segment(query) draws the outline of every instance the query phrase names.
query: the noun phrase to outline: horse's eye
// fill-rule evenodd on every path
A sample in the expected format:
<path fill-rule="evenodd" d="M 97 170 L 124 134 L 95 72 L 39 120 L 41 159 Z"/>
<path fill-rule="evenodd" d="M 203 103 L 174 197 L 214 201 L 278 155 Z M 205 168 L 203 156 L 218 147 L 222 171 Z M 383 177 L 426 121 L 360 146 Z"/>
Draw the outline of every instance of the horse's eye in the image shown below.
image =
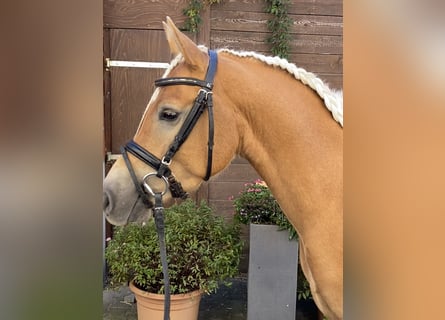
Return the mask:
<path fill-rule="evenodd" d="M 170 121 L 174 121 L 178 118 L 179 114 L 179 113 L 174 111 L 170 109 L 165 109 L 160 112 L 159 117 L 160 120 Z"/>

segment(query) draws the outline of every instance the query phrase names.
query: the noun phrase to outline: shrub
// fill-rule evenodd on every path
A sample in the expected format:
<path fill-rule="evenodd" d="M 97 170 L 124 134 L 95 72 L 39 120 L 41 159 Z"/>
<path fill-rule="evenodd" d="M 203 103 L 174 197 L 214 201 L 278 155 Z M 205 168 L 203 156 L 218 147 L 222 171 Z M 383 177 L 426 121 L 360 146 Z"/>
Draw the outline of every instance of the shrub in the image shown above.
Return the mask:
<path fill-rule="evenodd" d="M 215 216 L 210 208 L 203 202 L 198 206 L 190 199 L 181 204 L 165 209 L 165 229 L 168 264 L 171 290 L 172 294 L 183 293 L 198 290 L 208 293 L 215 292 L 220 283 L 228 284 L 227 279 L 235 276 L 238 272 L 238 267 L 242 245 L 239 236 L 239 223 L 227 223 L 222 217 Z M 154 219 L 143 225 L 133 224 L 117 228 L 113 239 L 109 241 L 105 254 L 108 264 L 112 284 L 118 284 L 134 280 L 136 286 L 146 291 L 157 293 L 163 293 L 164 287 L 160 253 Z"/>

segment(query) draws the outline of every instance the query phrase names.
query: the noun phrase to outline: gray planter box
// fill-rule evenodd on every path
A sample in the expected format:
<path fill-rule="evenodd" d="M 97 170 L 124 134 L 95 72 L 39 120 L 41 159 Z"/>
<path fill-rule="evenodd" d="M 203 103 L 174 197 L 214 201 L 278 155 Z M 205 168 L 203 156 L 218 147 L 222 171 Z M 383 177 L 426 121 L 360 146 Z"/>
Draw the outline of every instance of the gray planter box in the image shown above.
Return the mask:
<path fill-rule="evenodd" d="M 269 320 L 273 319 L 280 320 L 295 320 L 297 279 L 298 257 L 298 242 L 294 240 L 288 241 L 288 231 L 277 231 L 278 227 L 274 225 L 262 225 L 250 224 L 250 245 L 248 279 L 248 320 Z"/>

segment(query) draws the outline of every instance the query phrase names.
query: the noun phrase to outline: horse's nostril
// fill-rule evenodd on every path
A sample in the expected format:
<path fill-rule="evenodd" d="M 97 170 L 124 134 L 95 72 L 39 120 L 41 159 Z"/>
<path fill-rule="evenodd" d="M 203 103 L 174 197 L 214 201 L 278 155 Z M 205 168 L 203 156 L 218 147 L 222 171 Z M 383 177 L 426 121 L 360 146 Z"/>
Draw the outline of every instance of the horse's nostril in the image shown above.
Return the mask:
<path fill-rule="evenodd" d="M 111 203 L 110 198 L 108 194 L 109 193 L 104 192 L 103 195 L 103 208 L 104 212 L 109 212 L 111 209 Z"/>

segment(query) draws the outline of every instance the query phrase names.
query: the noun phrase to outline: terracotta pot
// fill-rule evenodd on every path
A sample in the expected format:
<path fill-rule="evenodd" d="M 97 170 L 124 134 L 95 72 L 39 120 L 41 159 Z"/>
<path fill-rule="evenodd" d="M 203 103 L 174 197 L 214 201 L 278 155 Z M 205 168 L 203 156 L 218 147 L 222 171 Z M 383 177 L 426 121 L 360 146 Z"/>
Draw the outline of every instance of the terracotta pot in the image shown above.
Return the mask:
<path fill-rule="evenodd" d="M 142 290 L 138 288 L 130 281 L 130 289 L 135 295 L 137 303 L 137 308 L 138 320 L 163 320 L 164 312 L 164 295 L 151 293 Z M 170 320 L 198 320 L 199 305 L 201 297 L 201 292 L 198 290 L 190 293 L 182 294 L 177 294 L 171 295 L 170 312 Z"/>

